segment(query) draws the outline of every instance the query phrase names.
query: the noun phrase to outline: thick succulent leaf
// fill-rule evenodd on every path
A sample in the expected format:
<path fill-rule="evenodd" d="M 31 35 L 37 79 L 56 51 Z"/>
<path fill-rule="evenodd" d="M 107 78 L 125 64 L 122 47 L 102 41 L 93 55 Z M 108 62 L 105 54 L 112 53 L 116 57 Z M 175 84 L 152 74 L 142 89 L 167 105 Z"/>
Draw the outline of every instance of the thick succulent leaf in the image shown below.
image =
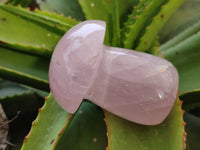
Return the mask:
<path fill-rule="evenodd" d="M 187 135 L 187 140 L 186 142 L 187 146 L 187 150 L 196 150 L 200 149 L 200 145 L 199 141 L 200 137 L 200 100 L 199 102 L 200 96 L 200 89 L 196 89 L 198 90 L 192 90 L 194 91 L 187 92 L 181 95 L 180 98 L 183 102 L 182 108 L 186 111 L 184 114 L 184 119 L 186 123 L 186 127 L 185 128 Z"/>
<path fill-rule="evenodd" d="M 0 99 L 4 99 L 8 97 L 11 97 L 15 95 L 20 95 L 26 92 L 27 92 L 27 88 L 24 87 L 19 85 L 20 84 L 15 83 L 5 80 L 4 80 L 0 78 Z"/>
<path fill-rule="evenodd" d="M 46 13 L 30 12 L 29 10 L 18 7 L 16 7 L 5 5 L 0 5 L 0 33 L 1 31 L 0 38 L 0 44 L 4 46 L 10 47 L 15 49 L 20 50 L 34 54 L 42 55 L 45 56 L 50 57 L 52 51 L 61 37 L 64 33 L 78 22 L 69 18 L 61 19 L 59 19 L 63 17 L 50 17 L 54 15 L 50 15 Z"/>
<path fill-rule="evenodd" d="M 26 84 L 37 88 L 40 89 L 48 91 L 49 90 L 48 81 L 48 75 L 49 59 L 37 57 L 37 56 L 30 55 L 23 53 L 0 47 L 0 76 L 6 79 Z"/>
<path fill-rule="evenodd" d="M 146 29 L 146 30 L 144 34 L 139 41 L 138 46 L 137 44 L 136 50 L 141 51 L 145 51 L 149 50 L 152 46 L 154 42 L 156 37 L 163 26 L 168 20 L 171 16 L 180 6 L 184 1 L 185 0 L 169 0 L 166 4 L 162 5 L 160 10 L 158 14 L 154 17 L 153 18 L 151 23 Z"/>
<path fill-rule="evenodd" d="M 40 55 L 50 57 L 54 48 L 58 41 L 61 37 L 67 30 L 73 26 L 78 23 L 77 21 L 54 14 L 50 14 L 47 12 L 41 12 L 37 9 L 35 13 L 33 13 L 25 9 L 4 5 L 0 5 L 0 41 L 0 46 L 1 44 L 0 51 L 1 52 L 0 59 L 0 75 L 5 78 L 22 83 L 44 90 L 49 91 L 48 82 L 48 73 L 49 59 L 36 57 L 31 55 L 27 55 L 23 53 L 19 53 L 13 50 L 13 49 L 36 55 Z"/>
<path fill-rule="evenodd" d="M 75 113 L 68 126 L 64 129 L 62 134 L 56 144 L 54 148 L 54 150 L 65 150 L 67 149 L 72 150 L 105 150 L 107 145 L 106 130 L 106 126 L 104 120 L 104 115 L 102 109 L 88 101 L 84 101 L 81 105 L 76 113 Z"/>
<path fill-rule="evenodd" d="M 174 107 L 165 121 L 159 125 L 153 126 L 147 126 L 141 125 L 131 122 L 122 119 L 110 113 L 105 111 L 106 121 L 108 133 L 108 150 L 123 150 L 121 149 L 131 150 L 135 149 L 136 150 L 144 150 L 142 149 L 149 150 L 180 150 L 184 149 L 184 139 L 183 141 L 184 135 L 184 125 L 183 121 L 182 116 L 181 104 L 179 100 L 176 100 Z"/>
<path fill-rule="evenodd" d="M 160 46 L 161 51 L 164 51 L 176 45 L 186 39 L 194 34 L 195 34 L 200 31 L 200 18 L 199 21 L 186 30 L 185 30 L 181 33 L 176 36 L 169 41 L 164 44 Z"/>
<path fill-rule="evenodd" d="M 69 18 L 71 17 L 66 17 L 62 15 L 58 15 L 57 13 L 50 13 L 47 11 L 41 11 L 37 9 L 33 11 L 37 14 L 40 14 L 41 16 L 45 16 L 45 17 L 47 20 L 50 19 L 53 21 L 53 20 L 58 23 L 59 23 L 60 26 L 63 26 L 64 29 L 64 26 L 69 26 L 69 28 L 67 28 L 67 30 L 72 27 L 78 23 L 80 22 L 75 19 Z"/>
<path fill-rule="evenodd" d="M 149 0 L 142 0 L 144 1 L 140 1 L 140 3 L 136 6 L 134 8 L 133 12 L 129 15 L 128 19 L 124 24 L 124 30 L 123 28 L 124 34 L 124 47 L 130 49 L 134 49 L 137 44 L 138 40 L 143 32 L 145 31 L 147 26 L 151 21 L 153 17 L 157 14 L 161 7 L 166 1 L 167 0 L 153 0 L 155 1 Z"/>
<path fill-rule="evenodd" d="M 167 22 L 164 26 L 162 30 L 160 31 L 159 36 L 159 42 L 164 43 L 177 35 L 183 31 L 189 28 L 194 24 L 200 20 L 200 0 L 185 0 L 185 1 L 181 7 L 177 10 Z"/>
<path fill-rule="evenodd" d="M 40 108 L 39 114 L 36 120 L 33 122 L 32 127 L 30 132 L 25 139 L 22 147 L 21 150 L 49 150 L 53 148 L 56 140 L 59 136 L 60 135 L 59 132 L 66 126 L 67 126 L 69 119 L 71 115 L 63 110 L 57 103 L 55 99 L 51 93 L 48 98 L 46 100 L 45 104 L 41 110 Z"/>
<path fill-rule="evenodd" d="M 49 93 L 48 92 L 37 89 L 27 86 L 13 82 L 6 80 L 0 78 L 0 96 L 1 102 L 4 98 L 5 99 L 9 97 L 12 97 L 20 95 L 26 94 L 32 91 L 36 93 L 42 97 L 45 97 L 49 95 Z"/>
<path fill-rule="evenodd" d="M 87 19 L 91 19 L 95 17 L 95 19 L 106 20 L 106 16 L 103 15 L 106 14 L 106 13 L 114 11 L 118 11 L 119 13 L 120 18 L 122 19 L 121 17 L 128 13 L 129 9 L 133 6 L 139 3 L 139 0 L 128 0 L 126 1 L 122 0 L 118 0 L 115 2 L 115 0 L 110 0 L 106 1 L 106 0 L 101 1 L 93 0 L 78 0 L 85 14 Z M 115 5 L 114 3 L 118 3 L 120 7 L 118 10 L 111 10 L 114 8 L 115 9 L 114 5 Z M 101 11 L 104 10 L 106 11 Z M 110 9 L 111 7 L 112 9 Z"/>
<path fill-rule="evenodd" d="M 36 94 L 35 92 L 27 88 L 26 92 L 14 94 L 14 93 L 6 97 L 0 98 L 0 101 L 9 120 L 10 120 L 9 125 L 9 142 L 14 144 L 16 146 L 11 146 L 11 150 L 19 150 L 23 142 L 23 140 L 25 136 L 29 132 L 32 122 L 36 117 L 38 112 L 38 109 L 43 105 L 44 99 Z M 12 93 L 14 91 L 12 87 L 10 82 L 9 85 L 11 88 L 9 93 Z M 5 86 L 7 91 L 9 90 L 7 85 L 2 87 L 3 90 Z"/>
<path fill-rule="evenodd" d="M 185 92 L 190 91 L 194 89 L 198 89 L 200 86 L 199 74 L 200 74 L 200 49 L 200 32 L 197 32 L 197 33 L 191 36 L 190 36 L 177 44 L 163 51 L 162 52 L 165 58 L 166 59 L 173 63 L 177 69 L 179 74 L 179 85 L 180 95 L 184 93 Z"/>
<path fill-rule="evenodd" d="M 36 0 L 41 10 L 48 10 L 50 12 L 55 12 L 59 14 L 63 14 L 68 17 L 71 16 L 69 17 L 76 18 L 78 20 L 84 20 L 84 15 L 80 6 L 77 1 L 78 0 Z"/>

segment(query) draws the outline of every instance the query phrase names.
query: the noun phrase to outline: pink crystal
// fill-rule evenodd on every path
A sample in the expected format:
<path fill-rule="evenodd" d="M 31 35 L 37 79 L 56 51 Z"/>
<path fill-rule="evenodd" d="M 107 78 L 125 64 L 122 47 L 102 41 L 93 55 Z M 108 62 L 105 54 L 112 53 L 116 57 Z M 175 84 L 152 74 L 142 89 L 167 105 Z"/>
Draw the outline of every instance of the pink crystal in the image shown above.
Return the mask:
<path fill-rule="evenodd" d="M 148 125 L 153 125 L 161 123 L 168 115 L 174 103 L 178 88 L 178 74 L 174 66 L 166 60 L 159 57 L 136 51 L 121 48 L 109 47 L 103 44 L 105 32 L 105 21 L 90 20 L 81 23 L 75 26 L 64 35 L 56 47 L 51 60 L 49 73 L 50 87 L 54 96 L 63 109 L 71 113 L 74 113 L 82 102 L 83 98 L 85 98 L 98 105 L 108 111 L 125 119 L 138 123 Z"/>

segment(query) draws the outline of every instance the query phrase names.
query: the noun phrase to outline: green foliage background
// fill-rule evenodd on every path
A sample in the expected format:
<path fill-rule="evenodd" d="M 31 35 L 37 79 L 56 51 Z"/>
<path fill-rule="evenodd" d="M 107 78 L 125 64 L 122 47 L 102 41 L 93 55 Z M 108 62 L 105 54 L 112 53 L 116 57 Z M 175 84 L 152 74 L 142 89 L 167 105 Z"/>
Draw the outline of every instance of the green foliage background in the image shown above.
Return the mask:
<path fill-rule="evenodd" d="M 56 0 L 38 0 L 34 1 L 30 0 L 0 0 L 0 101 L 9 120 L 18 115 L 17 119 L 10 123 L 9 137 L 9 141 L 17 146 L 8 146 L 13 150 L 48 150 L 52 149 L 59 150 L 105 150 L 106 148 L 110 150 L 166 150 L 182 150 L 185 146 L 185 138 L 187 138 L 186 145 L 188 150 L 199 150 L 200 146 L 198 141 L 200 133 L 200 80 L 199 80 L 200 68 L 200 0 L 126 0 Z M 48 71 L 50 58 L 57 43 L 64 33 L 68 31 L 73 26 L 86 19 L 97 19 L 106 21 L 107 26 L 104 44 L 108 45 L 127 48 L 145 52 L 165 58 L 174 64 L 178 71 L 180 80 L 179 89 L 179 97 L 183 102 L 182 107 L 178 97 L 171 112 L 165 121 L 159 125 L 153 126 L 145 126 L 133 123 L 122 119 L 100 108 L 87 100 L 84 100 L 77 112 L 73 115 L 62 110 L 49 90 L 48 79 Z M 185 112 L 183 116 L 183 109 Z"/>

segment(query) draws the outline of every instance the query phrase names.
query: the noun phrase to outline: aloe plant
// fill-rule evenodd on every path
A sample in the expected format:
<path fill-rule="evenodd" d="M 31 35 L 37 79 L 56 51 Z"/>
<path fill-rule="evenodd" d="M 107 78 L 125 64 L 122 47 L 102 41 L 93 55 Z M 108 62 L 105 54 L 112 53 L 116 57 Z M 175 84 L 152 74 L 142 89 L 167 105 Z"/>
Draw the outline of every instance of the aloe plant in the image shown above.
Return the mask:
<path fill-rule="evenodd" d="M 198 141 L 200 124 L 199 112 L 200 104 L 198 100 L 200 93 L 200 79 L 199 81 L 200 65 L 200 16 L 199 11 L 200 1 L 178 0 L 100 0 L 59 0 L 31 1 L 3 0 L 0 5 L 0 101 L 8 118 L 10 119 L 15 118 L 10 124 L 9 141 L 11 144 L 10 149 L 32 150 L 48 150 L 52 149 L 59 150 L 65 149 L 76 150 L 105 150 L 106 148 L 110 150 L 138 150 L 142 149 L 147 150 L 180 150 L 185 149 L 185 139 L 187 138 L 186 145 L 186 149 L 193 150 L 200 148 Z M 154 126 L 146 126 L 127 121 L 106 111 L 85 99 L 75 114 L 70 114 L 62 109 L 56 102 L 49 89 L 48 76 L 48 70 L 50 58 L 57 43 L 64 33 L 68 31 L 73 26 L 86 19 L 95 19 L 104 20 L 107 24 L 104 44 L 113 46 L 122 47 L 145 52 L 162 57 L 172 62 L 178 70 L 180 79 L 179 92 L 175 103 L 172 110 L 166 120 L 161 124 Z M 28 7 L 35 10 L 32 12 Z M 185 121 L 187 124 L 185 128 Z M 185 129 L 187 133 L 186 137 Z"/>

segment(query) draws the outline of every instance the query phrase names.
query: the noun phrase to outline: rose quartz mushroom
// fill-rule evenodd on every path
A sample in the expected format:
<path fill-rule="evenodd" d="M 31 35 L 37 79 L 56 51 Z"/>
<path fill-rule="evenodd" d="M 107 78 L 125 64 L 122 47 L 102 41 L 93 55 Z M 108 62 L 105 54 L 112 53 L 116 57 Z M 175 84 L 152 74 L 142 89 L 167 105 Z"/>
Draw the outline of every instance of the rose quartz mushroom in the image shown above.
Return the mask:
<path fill-rule="evenodd" d="M 119 48 L 105 46 L 103 43 L 105 34 L 105 22 L 96 20 L 91 20 L 80 23 L 69 30 L 62 38 L 57 45 L 51 59 L 49 74 L 50 87 L 53 94 L 60 106 L 68 112 L 73 113 L 77 110 L 83 99 L 85 98 L 98 105 L 104 109 L 114 114 L 130 121 L 146 125 L 155 125 L 161 123 L 168 115 L 174 103 L 178 88 L 178 74 L 176 68 L 168 61 L 159 57 L 136 51 Z"/>

